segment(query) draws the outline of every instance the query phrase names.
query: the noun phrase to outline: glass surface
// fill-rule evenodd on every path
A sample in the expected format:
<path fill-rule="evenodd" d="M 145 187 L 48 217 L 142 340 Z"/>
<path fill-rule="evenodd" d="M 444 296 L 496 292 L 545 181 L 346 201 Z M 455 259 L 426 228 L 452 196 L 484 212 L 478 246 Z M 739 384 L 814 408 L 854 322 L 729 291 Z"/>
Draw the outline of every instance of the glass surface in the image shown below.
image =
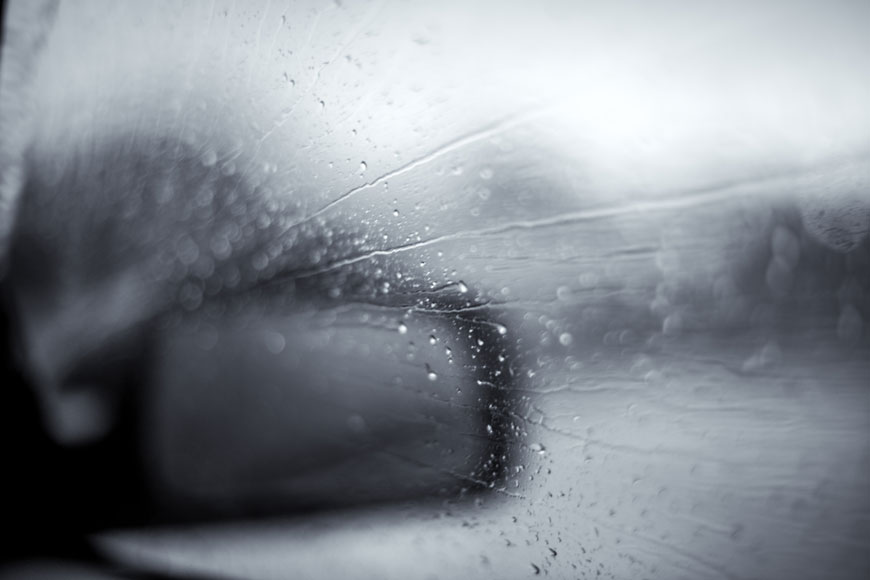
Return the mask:
<path fill-rule="evenodd" d="M 148 493 L 161 520 L 268 515 L 272 518 L 102 530 L 90 539 L 106 558 L 145 570 L 245 578 L 528 578 L 863 578 L 870 574 L 870 160 L 870 47 L 867 3 L 417 2 L 343 0 L 332 2 L 75 2 L 44 10 L 24 2 L 9 5 L 2 66 L 3 186 L 6 287 L 27 375 L 37 394 L 48 434 L 69 447 L 98 441 L 120 425 L 126 392 L 136 386 L 135 420 Z"/>

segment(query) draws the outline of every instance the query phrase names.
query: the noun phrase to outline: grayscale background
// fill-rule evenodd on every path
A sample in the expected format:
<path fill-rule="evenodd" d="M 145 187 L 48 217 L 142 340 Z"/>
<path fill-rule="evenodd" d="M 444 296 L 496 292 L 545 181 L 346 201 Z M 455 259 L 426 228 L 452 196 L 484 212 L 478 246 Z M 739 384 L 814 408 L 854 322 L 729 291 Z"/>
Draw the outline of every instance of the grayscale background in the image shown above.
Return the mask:
<path fill-rule="evenodd" d="M 0 232 L 4 329 L 4 535 L 11 535 L 0 577 L 69 578 L 373 578 L 859 579 L 870 575 L 870 3 L 859 1 L 681 2 L 305 0 L 29 3 L 6 2 L 0 75 Z"/>

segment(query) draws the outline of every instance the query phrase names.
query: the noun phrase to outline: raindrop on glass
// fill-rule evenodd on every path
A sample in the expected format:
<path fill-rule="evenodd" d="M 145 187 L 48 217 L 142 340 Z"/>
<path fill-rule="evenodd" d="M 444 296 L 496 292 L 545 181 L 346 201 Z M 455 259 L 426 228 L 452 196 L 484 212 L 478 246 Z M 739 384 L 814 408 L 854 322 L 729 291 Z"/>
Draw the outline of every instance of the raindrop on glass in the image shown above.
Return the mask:
<path fill-rule="evenodd" d="M 529 449 L 534 452 L 539 453 L 537 454 L 543 455 L 547 452 L 545 448 L 542 444 L 538 443 L 533 443 L 529 445 Z"/>
<path fill-rule="evenodd" d="M 361 434 L 365 432 L 366 428 L 366 424 L 364 419 L 359 415 L 355 414 L 348 417 L 347 421 L 347 425 L 350 431 L 356 434 Z"/>
<path fill-rule="evenodd" d="M 211 149 L 209 149 L 202 154 L 201 159 L 202 164 L 207 167 L 210 167 L 216 164 L 217 160 L 217 155 L 215 151 Z"/>
<path fill-rule="evenodd" d="M 286 343 L 284 336 L 280 333 L 272 331 L 268 331 L 264 337 L 264 342 L 268 351 L 273 354 L 279 354 L 284 350 Z"/>
<path fill-rule="evenodd" d="M 255 270 L 260 271 L 264 270 L 268 266 L 269 260 L 267 255 L 261 252 L 255 255 L 252 260 L 252 265 Z"/>

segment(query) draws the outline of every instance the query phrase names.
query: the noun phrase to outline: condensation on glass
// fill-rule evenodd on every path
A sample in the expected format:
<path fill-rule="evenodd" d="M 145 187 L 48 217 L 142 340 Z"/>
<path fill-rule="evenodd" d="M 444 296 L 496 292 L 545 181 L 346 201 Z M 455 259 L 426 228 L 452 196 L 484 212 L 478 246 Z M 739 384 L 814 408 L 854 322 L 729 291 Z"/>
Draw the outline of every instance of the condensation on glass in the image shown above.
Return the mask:
<path fill-rule="evenodd" d="M 8 8 L 25 23 L 5 36 L 2 115 L 7 283 L 26 363 L 50 434 L 68 445 L 91 441 L 116 428 L 125 389 L 136 383 L 142 456 L 151 492 L 162 513 L 181 517 L 271 515 L 279 518 L 188 527 L 105 531 L 92 539 L 106 557 L 147 569 L 250 577 L 509 578 L 861 578 L 870 572 L 870 333 L 870 147 L 868 8 L 863 2 L 727 4 L 416 2 L 342 0 L 334 2 L 195 2 L 136 5 L 97 1 L 62 5 L 27 19 L 22 2 Z"/>

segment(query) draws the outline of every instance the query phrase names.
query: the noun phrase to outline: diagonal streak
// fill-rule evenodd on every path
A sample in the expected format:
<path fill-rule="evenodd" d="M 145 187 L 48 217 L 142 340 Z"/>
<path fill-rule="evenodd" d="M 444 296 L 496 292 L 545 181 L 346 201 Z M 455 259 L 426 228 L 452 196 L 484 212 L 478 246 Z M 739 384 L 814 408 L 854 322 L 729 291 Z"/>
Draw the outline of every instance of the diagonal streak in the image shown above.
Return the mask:
<path fill-rule="evenodd" d="M 368 12 L 366 16 L 347 36 L 344 42 L 340 44 L 331 57 L 318 68 L 312 81 L 306 89 L 290 107 L 287 112 L 282 114 L 278 121 L 259 138 L 258 138 L 248 164 L 241 172 L 241 178 L 246 177 L 254 166 L 264 143 L 276 132 L 282 128 L 293 116 L 297 107 L 310 95 L 319 82 L 324 71 L 338 60 L 342 53 L 347 50 L 370 24 L 383 6 L 383 1 L 374 5 Z M 307 48 L 310 44 L 320 21 L 323 11 L 317 13 L 304 46 Z"/>
<path fill-rule="evenodd" d="M 582 222 L 627 215 L 686 209 L 728 201 L 758 194 L 757 182 L 741 184 L 692 193 L 685 193 L 662 199 L 634 202 L 576 211 L 539 219 L 510 222 L 495 226 L 471 231 L 461 231 L 379 250 L 372 250 L 358 255 L 336 260 L 320 268 L 292 273 L 292 277 L 297 279 L 308 278 L 333 271 L 377 257 L 395 255 L 437 244 L 442 242 L 466 239 L 478 239 L 519 230 L 528 230 L 577 224 Z"/>
<path fill-rule="evenodd" d="M 432 151 L 401 166 L 385 173 L 373 180 L 351 189 L 309 215 L 305 221 L 312 219 L 329 210 L 336 205 L 361 192 L 375 187 L 385 181 L 413 170 L 448 154 L 478 142 L 500 135 L 515 127 L 529 122 L 542 116 L 543 111 L 532 111 L 534 112 L 517 114 L 489 124 L 452 140 L 438 147 Z"/>

